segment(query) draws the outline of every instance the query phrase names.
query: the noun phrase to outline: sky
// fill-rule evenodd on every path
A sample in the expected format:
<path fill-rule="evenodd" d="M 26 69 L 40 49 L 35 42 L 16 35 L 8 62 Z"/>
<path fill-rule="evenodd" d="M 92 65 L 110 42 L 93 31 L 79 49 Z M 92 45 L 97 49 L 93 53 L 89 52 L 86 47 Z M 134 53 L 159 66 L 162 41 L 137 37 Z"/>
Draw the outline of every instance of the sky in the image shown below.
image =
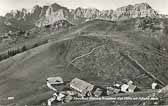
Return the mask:
<path fill-rule="evenodd" d="M 2 16 L 4 15 L 11 10 L 13 10 L 25 8 L 29 10 L 32 9 L 33 6 L 38 4 L 39 5 L 43 6 L 44 5 L 49 5 L 53 3 L 57 3 L 61 5 L 71 9 L 79 7 L 90 8 L 96 8 L 102 10 L 108 9 L 112 9 L 114 10 L 119 7 L 131 4 L 135 4 L 144 2 L 148 3 L 151 7 L 160 13 L 164 14 L 168 14 L 168 0 L 0 0 L 0 15 Z"/>

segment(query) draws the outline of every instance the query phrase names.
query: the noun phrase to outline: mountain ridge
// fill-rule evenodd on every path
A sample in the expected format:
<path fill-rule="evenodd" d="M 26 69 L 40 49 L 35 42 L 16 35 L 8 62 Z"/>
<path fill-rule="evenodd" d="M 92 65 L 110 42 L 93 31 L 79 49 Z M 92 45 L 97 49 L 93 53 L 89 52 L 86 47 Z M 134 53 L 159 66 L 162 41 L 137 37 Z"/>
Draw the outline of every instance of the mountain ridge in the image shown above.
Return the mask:
<path fill-rule="evenodd" d="M 8 19 L 24 20 L 32 23 L 35 23 L 35 26 L 41 27 L 42 26 L 48 25 L 54 23 L 59 20 L 67 20 L 75 24 L 84 22 L 89 20 L 98 19 L 103 19 L 115 21 L 119 20 L 123 20 L 131 18 L 144 17 L 148 16 L 151 17 L 157 17 L 158 15 L 158 14 L 150 5 L 146 3 L 142 3 L 133 5 L 129 5 L 118 8 L 115 10 L 99 10 L 95 8 L 85 8 L 79 7 L 75 9 L 69 9 L 60 5 L 56 3 L 55 3 L 48 6 L 44 5 L 45 6 L 40 6 L 38 5 L 34 6 L 31 12 L 29 12 L 25 9 L 20 10 L 22 11 L 17 10 L 15 11 L 11 11 L 11 12 L 6 14 L 5 17 Z"/>

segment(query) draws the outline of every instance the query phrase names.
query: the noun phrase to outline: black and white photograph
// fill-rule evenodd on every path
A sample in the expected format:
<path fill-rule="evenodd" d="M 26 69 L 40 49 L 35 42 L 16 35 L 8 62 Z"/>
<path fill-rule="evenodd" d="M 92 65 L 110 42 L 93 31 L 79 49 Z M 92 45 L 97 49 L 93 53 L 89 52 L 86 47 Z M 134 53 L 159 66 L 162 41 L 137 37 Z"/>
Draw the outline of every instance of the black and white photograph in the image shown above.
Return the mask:
<path fill-rule="evenodd" d="M 0 0 L 0 106 L 168 106 L 168 0 Z"/>

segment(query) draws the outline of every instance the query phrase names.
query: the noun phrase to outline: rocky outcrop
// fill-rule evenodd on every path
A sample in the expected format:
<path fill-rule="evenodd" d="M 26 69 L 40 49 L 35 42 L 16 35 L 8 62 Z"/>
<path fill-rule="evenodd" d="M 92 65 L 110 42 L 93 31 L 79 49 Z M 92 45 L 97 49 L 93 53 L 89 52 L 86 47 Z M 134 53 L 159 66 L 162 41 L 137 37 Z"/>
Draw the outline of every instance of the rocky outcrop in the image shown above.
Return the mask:
<path fill-rule="evenodd" d="M 130 5 L 119 8 L 114 11 L 115 10 L 106 10 L 100 11 L 96 9 L 88 9 L 78 8 L 74 10 L 73 9 L 71 13 L 74 17 L 74 19 L 78 18 L 95 19 L 101 19 L 114 20 L 114 21 L 118 20 L 122 20 L 131 18 L 144 17 L 148 16 L 149 17 L 155 17 L 159 14 L 154 10 L 146 3 L 142 3 L 140 4 Z"/>
<path fill-rule="evenodd" d="M 146 3 L 142 3 L 140 4 L 130 5 L 116 9 L 116 11 L 114 11 L 113 18 L 113 20 L 121 20 L 131 18 L 144 17 L 148 16 L 149 17 L 155 17 L 159 14 L 154 10 Z"/>
<path fill-rule="evenodd" d="M 27 10 L 23 8 L 21 11 L 17 10 L 13 10 L 9 13 L 6 14 L 5 17 L 10 19 L 14 18 L 13 19 L 21 20 L 22 19 L 26 19 L 26 18 L 28 15 L 28 11 Z"/>
<path fill-rule="evenodd" d="M 62 7 L 59 5 L 55 3 L 55 4 L 50 5 L 52 6 L 47 7 L 41 11 L 41 15 L 42 19 L 41 17 L 36 24 L 36 26 L 38 26 L 39 27 L 48 25 L 53 24 L 57 21 L 61 20 L 65 20 L 68 19 L 69 15 L 69 10 L 67 8 L 63 7 Z"/>
<path fill-rule="evenodd" d="M 41 10 L 42 12 L 42 7 L 39 6 L 39 5 L 35 5 L 37 6 L 34 6 L 32 10 L 29 14 L 32 19 L 39 19 L 40 18 Z"/>
<path fill-rule="evenodd" d="M 43 6 L 40 13 L 40 17 L 44 17 L 46 14 L 46 12 L 49 7 L 50 6 Z"/>
<path fill-rule="evenodd" d="M 72 10 L 71 9 L 71 14 L 74 20 L 75 20 L 82 19 L 80 18 L 87 20 L 85 21 L 96 19 L 102 19 L 111 20 L 113 16 L 113 10 L 105 10 L 101 11 L 97 9 L 87 8 L 86 9 L 79 7 L 79 8 Z"/>
<path fill-rule="evenodd" d="M 50 29 L 51 32 L 51 30 L 54 31 L 60 30 L 71 26 L 73 25 L 68 22 L 69 21 L 64 20 L 61 20 L 57 21 L 52 24 L 44 26 L 45 28 Z"/>
<path fill-rule="evenodd" d="M 36 26 L 38 26 L 39 27 L 48 25 L 53 24 L 58 21 L 61 20 L 67 20 L 68 18 L 68 14 L 70 14 L 66 11 L 62 9 L 57 10 L 59 11 L 54 12 L 49 15 L 47 15 L 44 17 L 38 20 L 38 23 L 37 21 Z"/>
<path fill-rule="evenodd" d="M 99 18 L 105 19 L 109 20 L 107 19 L 112 19 L 113 17 L 114 10 L 103 10 L 102 12 L 101 10 L 101 14 L 100 12 Z"/>
<path fill-rule="evenodd" d="M 97 9 L 90 9 L 92 8 L 85 9 L 80 7 L 76 9 L 71 11 L 71 16 L 72 14 L 74 18 L 95 18 L 99 16 L 100 15 L 100 11 Z"/>
<path fill-rule="evenodd" d="M 118 20 L 123 20 L 133 18 L 142 17 L 146 17 L 146 16 L 150 17 L 154 17 L 158 16 L 158 13 L 150 7 L 147 3 L 143 3 L 139 4 L 125 6 L 117 9 L 115 10 L 105 10 L 101 11 L 97 9 L 93 8 L 85 8 L 85 9 L 80 7 L 75 9 L 71 9 L 71 10 L 54 3 L 53 5 L 40 7 L 39 5 L 34 6 L 34 7 L 31 12 L 29 12 L 25 9 L 20 10 L 22 11 L 15 10 L 17 11 L 12 11 L 9 13 L 7 13 L 5 17 L 9 18 L 7 19 L 11 19 L 11 18 L 19 20 L 24 19 L 26 23 L 27 22 L 31 22 L 35 25 L 39 27 L 48 25 L 53 24 L 57 21 L 61 20 L 65 20 L 69 21 L 73 23 L 79 23 L 95 19 L 101 19 L 117 21 Z"/>

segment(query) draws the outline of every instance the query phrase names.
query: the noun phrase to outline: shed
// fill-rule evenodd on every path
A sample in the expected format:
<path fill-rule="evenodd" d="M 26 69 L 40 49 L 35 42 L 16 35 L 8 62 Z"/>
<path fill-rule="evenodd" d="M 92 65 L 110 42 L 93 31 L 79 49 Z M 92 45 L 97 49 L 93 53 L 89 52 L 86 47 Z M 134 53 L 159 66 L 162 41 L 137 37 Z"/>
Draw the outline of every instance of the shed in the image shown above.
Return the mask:
<path fill-rule="evenodd" d="M 137 86 L 133 85 L 129 84 L 131 85 L 123 84 L 121 87 L 121 91 L 127 93 L 128 92 L 132 93 L 138 90 Z"/>
<path fill-rule="evenodd" d="M 126 83 L 129 85 L 133 85 L 134 84 L 133 81 L 131 81 L 131 80 Z"/>
<path fill-rule="evenodd" d="M 114 90 L 113 90 L 115 94 L 116 94 L 120 93 L 120 89 L 114 88 Z"/>
<path fill-rule="evenodd" d="M 159 85 L 155 82 L 153 82 L 152 85 L 152 89 L 159 89 Z"/>
<path fill-rule="evenodd" d="M 87 82 L 77 78 L 74 78 L 70 83 L 70 87 L 75 90 L 81 93 L 83 95 L 81 96 L 85 96 L 88 94 L 86 93 L 92 92 L 93 88 L 94 90 L 94 85 L 91 84 Z"/>
<path fill-rule="evenodd" d="M 123 81 L 122 81 L 124 84 L 133 85 L 133 81 L 128 79 L 123 79 Z"/>
<path fill-rule="evenodd" d="M 115 87 L 107 87 L 107 95 L 111 95 L 120 93 L 120 89 Z"/>
<path fill-rule="evenodd" d="M 103 89 L 99 88 L 96 88 L 96 89 L 93 94 L 94 94 L 94 96 L 98 97 L 102 96 L 103 92 Z"/>
<path fill-rule="evenodd" d="M 121 86 L 122 85 L 117 83 L 113 85 L 115 86 L 114 87 L 120 88 Z"/>
<path fill-rule="evenodd" d="M 50 84 L 57 84 L 55 85 L 59 84 L 63 84 L 64 82 L 62 78 L 60 77 L 49 77 L 48 79 L 47 77 L 47 82 Z"/>
<path fill-rule="evenodd" d="M 136 92 L 134 91 L 138 88 L 134 85 L 129 85 L 128 92 L 132 92 L 130 93 Z"/>
<path fill-rule="evenodd" d="M 129 85 L 125 84 L 124 83 L 121 87 L 121 91 L 126 93 L 127 92 L 128 92 Z"/>

